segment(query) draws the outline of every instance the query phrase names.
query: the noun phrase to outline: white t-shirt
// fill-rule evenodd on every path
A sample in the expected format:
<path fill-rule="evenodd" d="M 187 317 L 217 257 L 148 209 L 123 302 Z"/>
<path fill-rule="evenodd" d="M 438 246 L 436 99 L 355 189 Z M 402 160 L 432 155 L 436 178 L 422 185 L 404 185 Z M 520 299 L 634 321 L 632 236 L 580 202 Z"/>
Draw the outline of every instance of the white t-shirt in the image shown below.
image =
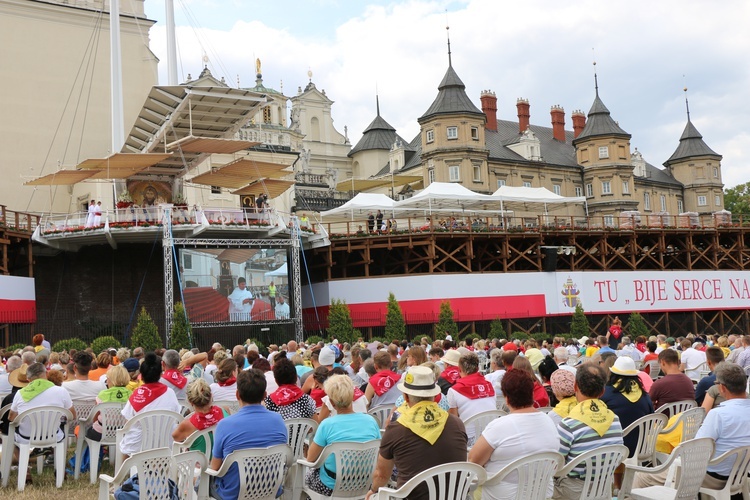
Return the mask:
<path fill-rule="evenodd" d="M 513 413 L 495 420 L 487 426 L 482 434 L 488 443 L 494 450 L 489 460 L 484 466 L 489 476 L 499 471 L 508 464 L 517 459 L 538 452 L 558 452 L 560 444 L 557 429 L 551 419 L 542 411 L 532 413 Z M 518 476 L 514 473 L 498 484 L 490 487 L 483 487 L 483 500 L 512 500 L 516 498 Z M 551 498 L 553 494 L 553 484 L 550 480 L 547 492 L 547 498 Z"/>
<path fill-rule="evenodd" d="M 485 375 L 485 379 L 492 384 L 494 389 L 496 393 L 502 393 L 501 388 L 500 390 L 501 381 L 506 372 L 506 369 L 500 369 L 489 373 Z"/>
<path fill-rule="evenodd" d="M 278 385 L 275 380 L 274 376 L 273 371 L 270 370 L 264 373 L 266 379 L 267 385 L 266 391 L 269 395 L 274 392 L 278 389 Z"/>
<path fill-rule="evenodd" d="M 447 397 L 449 408 L 457 408 L 459 418 L 464 422 L 471 417 L 482 412 L 492 410 L 496 410 L 496 396 L 475 399 L 471 399 L 459 393 L 454 389 L 450 388 L 447 393 Z M 472 425 L 466 428 L 469 443 L 474 442 L 476 436 Z"/>
<path fill-rule="evenodd" d="M 72 380 L 63 383 L 62 388 L 66 389 L 71 399 L 76 401 L 87 400 L 94 401 L 98 395 L 102 390 L 106 389 L 106 385 L 99 381 L 83 380 Z"/>
<path fill-rule="evenodd" d="M 352 402 L 352 408 L 354 413 L 367 413 L 367 401 L 365 397 L 361 397 Z M 334 406 L 330 403 L 330 399 L 327 395 L 322 398 L 323 403 L 327 406 L 330 412 L 330 416 L 334 416 L 337 415 L 337 411 Z"/>
<path fill-rule="evenodd" d="M 0 393 L 5 394 L 12 392 L 12 388 L 13 388 L 9 382 L 9 374 L 7 373 L 0 373 Z"/>
<path fill-rule="evenodd" d="M 218 370 L 218 366 L 214 364 L 208 364 L 205 369 L 204 371 L 204 375 L 207 376 L 207 380 L 211 379 L 210 380 L 209 384 L 214 382 L 214 373 Z"/>
<path fill-rule="evenodd" d="M 236 393 L 237 389 L 236 381 L 235 383 L 230 385 L 224 386 L 220 386 L 217 382 L 210 385 L 212 396 L 214 402 L 219 401 L 236 401 L 237 399 Z"/>
<path fill-rule="evenodd" d="M 706 361 L 706 356 L 705 352 L 695 349 L 691 347 L 681 353 L 680 362 L 686 365 L 685 374 L 692 379 L 698 379 L 700 376 L 700 371 L 696 369 L 698 366 Z"/>
<path fill-rule="evenodd" d="M 166 392 L 141 409 L 140 412 L 136 413 L 129 400 L 126 404 L 121 413 L 126 420 L 132 419 L 136 414 L 142 414 L 149 411 L 164 410 L 174 411 L 178 413 L 182 410 L 173 390 L 167 390 Z M 125 434 L 119 446 L 119 452 L 128 455 L 142 451 L 141 448 L 141 435 L 142 431 L 140 425 L 136 425 Z M 174 429 L 170 429 L 170 435 Z"/>
<path fill-rule="evenodd" d="M 20 389 L 15 395 L 10 410 L 19 414 L 24 411 L 43 406 L 56 406 L 67 409 L 71 409 L 73 405 L 72 400 L 68 392 L 61 387 L 56 386 L 52 386 L 28 402 L 23 401 Z M 24 419 L 19 426 L 15 438 L 21 442 L 28 443 L 28 438 L 31 431 L 31 424 L 28 419 Z M 64 439 L 64 434 L 59 428 L 57 432 L 58 441 Z"/>

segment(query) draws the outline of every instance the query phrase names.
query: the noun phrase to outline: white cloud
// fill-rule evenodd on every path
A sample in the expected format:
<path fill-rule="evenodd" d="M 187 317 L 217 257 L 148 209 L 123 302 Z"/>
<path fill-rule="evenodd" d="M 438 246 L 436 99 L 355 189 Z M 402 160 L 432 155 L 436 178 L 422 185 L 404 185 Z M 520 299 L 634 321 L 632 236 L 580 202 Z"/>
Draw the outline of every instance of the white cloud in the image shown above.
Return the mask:
<path fill-rule="evenodd" d="M 747 180 L 743 153 L 750 149 L 746 123 L 750 114 L 750 99 L 745 98 L 750 79 L 745 63 L 750 46 L 744 23 L 750 16 L 750 3 L 739 0 L 706 3 L 699 0 L 623 1 L 580 0 L 575 2 L 472 0 L 451 3 L 423 0 L 370 5 L 339 25 L 326 24 L 326 9 L 342 9 L 340 2 L 319 1 L 320 15 L 306 21 L 309 29 L 297 34 L 284 17 L 256 20 L 251 9 L 237 10 L 233 2 L 216 0 L 209 3 L 216 13 L 225 3 L 232 11 L 245 13 L 224 31 L 179 27 L 178 35 L 184 70 L 198 76 L 203 50 L 208 50 L 213 73 L 234 84 L 238 73 L 243 86 L 254 86 L 254 56 L 262 59 L 265 85 L 278 89 L 282 79 L 286 96 L 307 83 L 307 68 L 313 70 L 313 81 L 334 100 L 333 117 L 340 132 L 346 124 L 353 144 L 375 115 L 375 87 L 379 90 L 382 116 L 408 140 L 418 132 L 417 118 L 430 106 L 447 66 L 445 31 L 447 5 L 454 67 L 466 85 L 467 92 L 478 107 L 480 90 L 491 89 L 497 93 L 499 118 L 515 120 L 516 97 L 529 98 L 533 124 L 550 125 L 549 107 L 558 104 L 565 108 L 568 129 L 573 109 L 588 110 L 594 98 L 592 58 L 596 57 L 600 94 L 615 120 L 634 137 L 631 142 L 651 164 L 660 165 L 673 153 L 685 124 L 683 85 L 689 87 L 691 117 L 707 144 L 723 156 L 723 178 L 728 187 Z M 160 79 L 165 82 L 166 61 L 163 25 L 152 28 L 152 49 L 161 58 Z M 201 46 L 195 38 L 196 31 L 209 41 Z M 202 2 L 195 1 L 190 8 L 197 9 Z"/>

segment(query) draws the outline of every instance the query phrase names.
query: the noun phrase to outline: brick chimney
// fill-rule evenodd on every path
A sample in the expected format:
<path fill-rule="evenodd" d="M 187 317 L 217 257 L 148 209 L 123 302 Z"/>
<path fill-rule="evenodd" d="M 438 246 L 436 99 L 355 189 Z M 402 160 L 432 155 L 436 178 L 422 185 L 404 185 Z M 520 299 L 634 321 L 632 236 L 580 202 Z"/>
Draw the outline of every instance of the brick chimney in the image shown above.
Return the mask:
<path fill-rule="evenodd" d="M 580 110 L 575 110 L 572 114 L 572 118 L 574 134 L 574 138 L 576 138 L 580 135 L 583 130 L 585 126 L 586 120 L 586 115 Z"/>
<path fill-rule="evenodd" d="M 517 99 L 517 113 L 519 121 L 519 132 L 522 133 L 526 131 L 529 126 L 530 114 L 530 105 L 528 100 L 521 98 Z"/>
<path fill-rule="evenodd" d="M 551 120 L 553 131 L 553 138 L 561 142 L 565 142 L 565 113 L 563 108 L 557 105 L 551 107 Z"/>
<path fill-rule="evenodd" d="M 480 95 L 482 110 L 486 117 L 486 122 L 485 129 L 493 131 L 497 131 L 497 99 L 495 93 L 489 90 L 484 90 Z"/>

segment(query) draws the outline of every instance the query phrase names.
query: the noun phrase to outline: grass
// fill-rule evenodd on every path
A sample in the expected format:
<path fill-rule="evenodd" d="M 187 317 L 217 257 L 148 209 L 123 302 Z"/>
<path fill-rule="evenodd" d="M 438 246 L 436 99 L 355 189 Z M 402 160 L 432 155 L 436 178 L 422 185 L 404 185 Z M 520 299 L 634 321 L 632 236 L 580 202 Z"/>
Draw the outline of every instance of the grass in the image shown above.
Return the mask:
<path fill-rule="evenodd" d="M 92 485 L 89 481 L 90 475 L 88 471 L 76 480 L 71 476 L 66 475 L 61 488 L 56 488 L 54 466 L 45 464 L 41 475 L 36 474 L 36 461 L 32 460 L 30 465 L 32 484 L 26 486 L 23 492 L 17 492 L 17 471 L 12 470 L 9 477 L 8 486 L 0 489 L 0 495 L 1 499 L 50 500 L 54 498 L 72 498 L 76 500 L 83 500 L 96 499 L 98 495 L 99 481 Z M 103 461 L 99 471 L 101 473 L 113 475 L 113 466 L 107 461 Z M 70 448 L 67 455 L 68 459 L 73 456 L 75 448 Z"/>

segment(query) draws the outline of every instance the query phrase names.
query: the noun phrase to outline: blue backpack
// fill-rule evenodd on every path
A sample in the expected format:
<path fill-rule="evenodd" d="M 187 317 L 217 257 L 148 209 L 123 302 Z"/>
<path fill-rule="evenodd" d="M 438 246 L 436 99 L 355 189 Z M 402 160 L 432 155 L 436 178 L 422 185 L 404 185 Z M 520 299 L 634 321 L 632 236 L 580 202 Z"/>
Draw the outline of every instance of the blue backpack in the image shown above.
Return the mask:
<path fill-rule="evenodd" d="M 122 484 L 114 493 L 115 500 L 140 500 L 140 486 L 138 474 L 137 474 L 124 481 Z M 157 487 L 156 489 L 169 488 L 169 495 L 172 500 L 179 500 L 178 488 L 176 484 L 173 480 L 169 479 L 167 483 L 161 485 L 161 488 Z"/>

